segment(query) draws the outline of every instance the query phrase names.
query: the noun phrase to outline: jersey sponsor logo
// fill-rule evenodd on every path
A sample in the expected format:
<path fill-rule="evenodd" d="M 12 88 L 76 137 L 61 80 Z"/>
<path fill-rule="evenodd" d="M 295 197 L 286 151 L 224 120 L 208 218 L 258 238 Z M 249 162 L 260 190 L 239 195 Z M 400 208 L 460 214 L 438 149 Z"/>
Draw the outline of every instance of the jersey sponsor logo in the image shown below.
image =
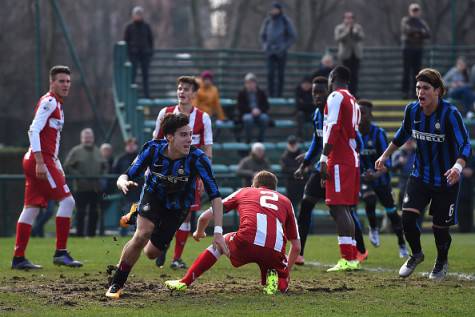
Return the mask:
<path fill-rule="evenodd" d="M 424 141 L 434 142 L 441 143 L 445 142 L 445 134 L 435 134 L 417 131 L 418 130 L 412 130 L 412 137 L 419 140 Z"/>
<path fill-rule="evenodd" d="M 316 135 L 319 137 L 323 137 L 323 129 L 317 129 L 316 131 Z"/>
<path fill-rule="evenodd" d="M 377 150 L 375 149 L 363 149 L 360 153 L 361 155 L 366 156 L 377 154 Z"/>

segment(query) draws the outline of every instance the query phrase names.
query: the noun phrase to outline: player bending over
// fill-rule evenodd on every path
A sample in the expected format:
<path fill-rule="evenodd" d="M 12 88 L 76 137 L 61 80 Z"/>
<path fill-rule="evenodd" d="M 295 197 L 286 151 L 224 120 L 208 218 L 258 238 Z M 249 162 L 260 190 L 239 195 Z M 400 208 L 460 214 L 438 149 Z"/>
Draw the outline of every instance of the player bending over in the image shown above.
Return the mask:
<path fill-rule="evenodd" d="M 275 191 L 277 186 L 277 179 L 275 175 L 266 171 L 261 171 L 254 176 L 252 186 L 238 190 L 223 200 L 225 212 L 235 209 L 239 212 L 240 224 L 237 232 L 225 234 L 225 240 L 229 250 L 231 264 L 235 267 L 239 267 L 249 263 L 255 263 L 259 266 L 261 273 L 261 284 L 265 285 L 264 292 L 268 294 L 274 294 L 278 291 L 287 292 L 290 277 L 289 273 L 300 251 L 300 239 L 292 205 L 287 197 Z M 166 281 L 165 285 L 172 290 L 184 290 L 200 276 L 214 265 L 223 253 L 213 246 L 209 246 L 205 251 L 201 253 L 181 280 L 174 280 Z M 198 241 L 206 236 L 205 229 L 213 215 L 212 210 L 209 209 L 199 217 L 197 228 L 193 235 L 194 239 Z M 288 259 L 285 254 L 287 239 L 291 244 Z"/>

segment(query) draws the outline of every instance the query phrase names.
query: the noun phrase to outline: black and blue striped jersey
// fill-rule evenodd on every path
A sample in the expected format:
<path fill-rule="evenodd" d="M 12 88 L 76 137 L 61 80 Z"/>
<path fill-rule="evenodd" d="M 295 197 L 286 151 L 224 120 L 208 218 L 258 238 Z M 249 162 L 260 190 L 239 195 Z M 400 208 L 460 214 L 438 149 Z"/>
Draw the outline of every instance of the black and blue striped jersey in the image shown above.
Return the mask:
<path fill-rule="evenodd" d="M 464 124 L 460 113 L 455 106 L 445 100 L 441 99 L 437 108 L 429 117 L 424 114 L 418 100 L 406 106 L 403 122 L 396 134 L 393 143 L 399 147 L 411 137 L 417 141 L 417 148 L 414 166 L 411 176 L 421 179 L 425 183 L 435 187 L 447 187 L 447 181 L 444 173 L 452 167 L 459 157 L 467 161 L 471 154 L 471 150 L 468 132 Z"/>
<path fill-rule="evenodd" d="M 145 170 L 150 169 L 146 176 L 143 191 L 157 195 L 159 201 L 163 202 L 165 208 L 170 209 L 187 209 L 195 202 L 195 194 L 196 182 L 197 176 L 201 178 L 210 200 L 221 196 L 212 171 L 211 164 L 209 160 L 203 151 L 191 145 L 190 153 L 184 157 L 176 160 L 172 160 L 165 156 L 165 152 L 168 146 L 167 140 L 151 140 L 144 145 L 141 151 L 127 170 L 126 173 L 130 180 L 135 179 L 143 174 Z"/>
<path fill-rule="evenodd" d="M 361 134 L 363 144 L 363 148 L 360 152 L 360 156 L 361 168 L 363 172 L 367 170 L 374 170 L 375 162 L 382 154 L 388 146 L 387 138 L 385 130 L 372 123 L 369 130 L 368 134 Z M 377 179 L 370 183 L 374 186 L 387 186 L 390 182 L 390 176 L 389 172 L 383 174 Z M 389 159 L 385 164 L 388 169 L 391 167 L 391 161 Z"/>
<path fill-rule="evenodd" d="M 306 166 L 310 165 L 313 160 L 319 155 L 321 154 L 323 145 L 323 121 L 324 117 L 322 112 L 317 108 L 313 115 L 313 121 L 314 131 L 312 141 L 310 146 L 304 158 L 304 165 Z M 316 167 L 317 170 L 320 170 L 319 162 L 317 162 Z"/>

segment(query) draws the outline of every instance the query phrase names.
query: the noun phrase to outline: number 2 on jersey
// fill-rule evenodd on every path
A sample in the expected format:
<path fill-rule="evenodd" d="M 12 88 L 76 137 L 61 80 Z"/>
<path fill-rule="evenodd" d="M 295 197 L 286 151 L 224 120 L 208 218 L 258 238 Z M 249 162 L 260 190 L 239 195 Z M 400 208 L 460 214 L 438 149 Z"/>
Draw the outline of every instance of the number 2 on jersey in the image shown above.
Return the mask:
<path fill-rule="evenodd" d="M 271 209 L 276 211 L 278 210 L 278 206 L 271 202 L 277 202 L 278 200 L 278 194 L 274 192 L 268 191 L 261 191 L 260 204 L 263 207 Z"/>

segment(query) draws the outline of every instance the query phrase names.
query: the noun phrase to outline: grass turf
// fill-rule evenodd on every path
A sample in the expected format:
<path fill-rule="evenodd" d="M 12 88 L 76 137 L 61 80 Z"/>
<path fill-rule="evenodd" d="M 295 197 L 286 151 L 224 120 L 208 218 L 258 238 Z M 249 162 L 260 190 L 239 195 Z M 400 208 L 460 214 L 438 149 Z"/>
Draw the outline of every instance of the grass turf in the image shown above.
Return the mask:
<path fill-rule="evenodd" d="M 172 293 L 163 286 L 164 280 L 180 278 L 184 274 L 184 270 L 176 271 L 169 268 L 171 249 L 166 268 L 160 269 L 142 255 L 130 276 L 123 298 L 116 301 L 105 298 L 104 294 L 107 288 L 107 265 L 116 264 L 122 248 L 128 238 L 100 237 L 89 239 L 70 238 L 69 247 L 74 257 L 84 261 L 84 268 L 72 269 L 54 266 L 51 262 L 55 239 L 31 239 L 27 255 L 32 262 L 44 265 L 44 270 L 24 272 L 10 270 L 13 239 L 0 239 L 0 316 L 7 316 L 221 316 L 280 316 L 284 315 L 321 316 L 339 315 L 404 316 L 411 314 L 432 316 L 436 315 L 465 316 L 472 315 L 475 308 L 475 234 L 454 234 L 450 257 L 449 277 L 443 282 L 431 282 L 424 273 L 432 268 L 435 252 L 432 235 L 424 234 L 422 240 L 426 258 L 414 275 L 405 280 L 398 278 L 397 271 L 404 260 L 399 259 L 395 236 L 383 234 L 381 248 L 375 248 L 368 245 L 369 257 L 362 271 L 347 273 L 325 273 L 325 269 L 336 262 L 338 255 L 335 235 L 311 236 L 307 242 L 306 257 L 307 265 L 294 268 L 289 293 L 285 295 L 269 296 L 262 294 L 257 266 L 252 264 L 238 269 L 233 268 L 224 257 L 208 272 L 195 282 L 186 293 Z M 210 244 L 210 238 L 199 243 L 189 240 L 183 258 L 189 265 L 199 253 Z"/>

